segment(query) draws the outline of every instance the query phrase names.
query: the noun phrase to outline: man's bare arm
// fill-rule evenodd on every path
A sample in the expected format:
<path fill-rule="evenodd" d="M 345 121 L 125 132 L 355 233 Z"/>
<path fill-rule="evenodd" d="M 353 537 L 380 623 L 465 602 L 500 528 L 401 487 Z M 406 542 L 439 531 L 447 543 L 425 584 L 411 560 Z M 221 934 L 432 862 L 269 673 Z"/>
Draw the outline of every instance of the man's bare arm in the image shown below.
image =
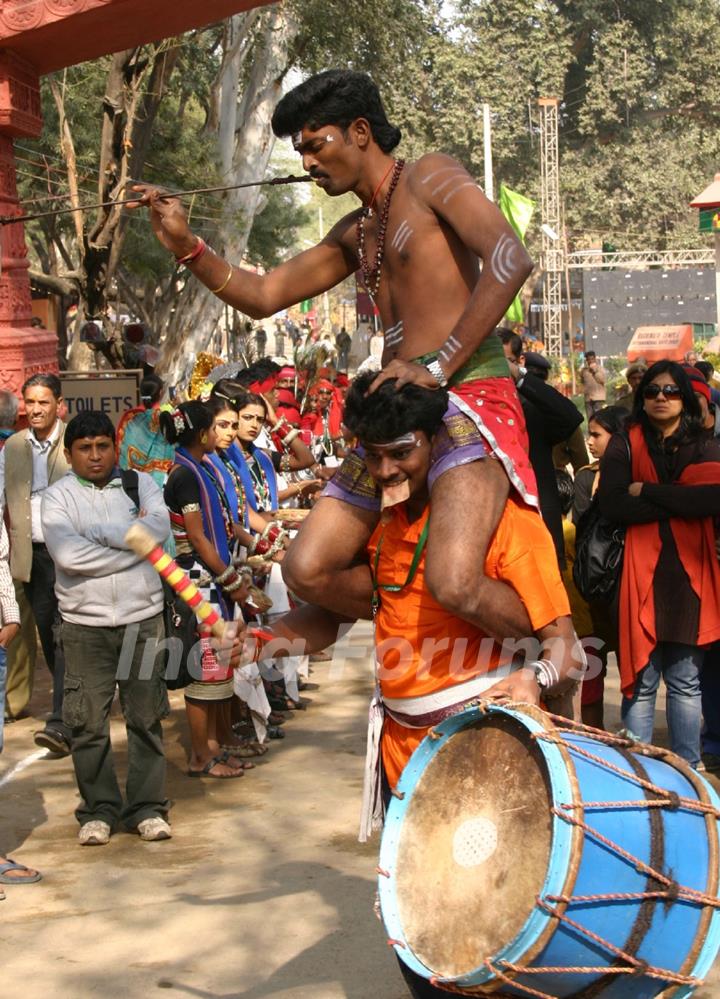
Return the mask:
<path fill-rule="evenodd" d="M 325 292 L 354 273 L 358 262 L 342 243 L 342 237 L 349 226 L 354 225 L 354 215 L 349 215 L 338 223 L 320 243 L 292 258 L 266 274 L 260 275 L 232 265 L 209 248 L 186 266 L 198 279 L 224 302 L 256 319 L 266 318 L 287 307 Z M 199 238 L 189 228 L 184 207 L 178 199 L 161 197 L 163 192 L 159 189 L 137 185 L 134 189 L 141 195 L 136 205 L 149 207 L 152 228 L 160 243 L 179 260 L 192 255 L 199 245 Z"/>
<path fill-rule="evenodd" d="M 298 641 L 305 641 L 304 654 L 310 654 L 323 650 L 337 641 L 340 627 L 354 623 L 355 619 L 343 616 L 313 605 L 302 605 L 277 618 L 267 630 L 274 635 L 279 647 L 283 638 L 294 648 Z"/>
<path fill-rule="evenodd" d="M 484 194 L 464 167 L 450 157 L 438 153 L 421 158 L 413 172 L 412 193 L 455 231 L 460 241 L 481 259 L 483 265 L 481 275 L 461 316 L 439 352 L 438 359 L 448 377 L 460 368 L 500 321 L 532 270 L 532 262 L 524 247 L 500 211 Z"/>

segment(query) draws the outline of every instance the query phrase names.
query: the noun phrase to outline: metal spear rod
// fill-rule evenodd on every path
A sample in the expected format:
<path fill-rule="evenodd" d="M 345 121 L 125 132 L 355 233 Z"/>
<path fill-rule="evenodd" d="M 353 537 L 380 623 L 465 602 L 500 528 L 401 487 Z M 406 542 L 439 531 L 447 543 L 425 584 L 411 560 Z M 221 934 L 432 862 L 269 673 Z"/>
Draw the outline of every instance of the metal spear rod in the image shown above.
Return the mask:
<path fill-rule="evenodd" d="M 192 195 L 215 193 L 261 186 L 276 186 L 297 183 L 311 182 L 313 178 L 308 175 L 298 176 L 291 175 L 284 177 L 279 177 L 261 181 L 249 182 L 240 184 L 201 188 L 174 192 L 167 192 L 160 194 L 159 200 L 165 200 Z M 111 200 L 96 204 L 49 210 L 42 212 L 16 216 L 0 215 L 0 227 L 11 224 L 20 223 L 82 211 L 91 211 L 109 207 L 114 207 L 132 204 L 136 204 L 140 201 L 141 195 L 135 197 L 118 200 Z M 141 183 L 145 182 L 128 181 L 128 184 Z M 146 187 L 154 187 L 147 183 Z"/>

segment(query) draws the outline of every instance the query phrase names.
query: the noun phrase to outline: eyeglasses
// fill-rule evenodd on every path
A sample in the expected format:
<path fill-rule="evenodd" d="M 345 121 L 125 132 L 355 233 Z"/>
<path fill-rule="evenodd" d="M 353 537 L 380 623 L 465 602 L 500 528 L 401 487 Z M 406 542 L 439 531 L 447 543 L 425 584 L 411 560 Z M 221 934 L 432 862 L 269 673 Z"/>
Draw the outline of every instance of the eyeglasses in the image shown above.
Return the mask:
<path fill-rule="evenodd" d="M 239 422 L 232 422 L 224 420 L 218 420 L 215 425 L 217 429 L 225 430 L 230 429 L 237 431 L 239 427 Z"/>
<path fill-rule="evenodd" d="M 645 387 L 643 394 L 645 399 L 656 399 L 661 393 L 667 398 L 678 398 L 681 394 L 681 389 L 677 386 L 673 384 L 666 384 L 662 386 L 652 383 Z"/>

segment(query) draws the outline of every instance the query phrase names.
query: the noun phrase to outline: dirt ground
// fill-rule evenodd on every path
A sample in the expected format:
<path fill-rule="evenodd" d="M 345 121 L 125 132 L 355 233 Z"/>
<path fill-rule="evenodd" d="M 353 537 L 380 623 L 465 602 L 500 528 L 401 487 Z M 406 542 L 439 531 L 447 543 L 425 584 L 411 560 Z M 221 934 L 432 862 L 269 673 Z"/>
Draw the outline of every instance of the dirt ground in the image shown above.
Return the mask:
<path fill-rule="evenodd" d="M 47 758 L 31 742 L 38 723 L 33 717 L 6 726 L 0 777 L 0 850 L 44 872 L 42 883 L 6 888 L 7 899 L 0 903 L 3 959 L 1 993 L 4 999 L 82 999 L 93 996 L 136 998 L 170 995 L 219 999 L 406 999 L 407 993 L 373 910 L 377 842 L 361 846 L 356 837 L 362 782 L 367 704 L 372 682 L 369 662 L 356 659 L 347 664 L 316 664 L 305 696 L 309 709 L 294 713 L 286 725 L 287 739 L 271 743 L 270 753 L 240 781 L 190 780 L 184 775 L 187 745 L 181 694 L 172 694 L 173 711 L 166 725 L 173 840 L 147 844 L 134 835 L 118 832 L 107 847 L 79 848 L 74 813 L 77 797 L 70 760 Z M 32 710 L 40 717 L 48 702 L 46 672 L 41 666 Z M 113 718 L 113 737 L 119 770 L 123 772 L 125 743 L 121 719 Z M 696 995 L 702 999 L 720 996 L 720 973 L 717 964 L 709 981 Z M 617 720 L 617 682 L 609 682 L 607 723 Z M 367 640 L 367 625 L 353 631 L 353 645 Z M 663 739 L 662 703 L 658 705 L 658 736 Z"/>

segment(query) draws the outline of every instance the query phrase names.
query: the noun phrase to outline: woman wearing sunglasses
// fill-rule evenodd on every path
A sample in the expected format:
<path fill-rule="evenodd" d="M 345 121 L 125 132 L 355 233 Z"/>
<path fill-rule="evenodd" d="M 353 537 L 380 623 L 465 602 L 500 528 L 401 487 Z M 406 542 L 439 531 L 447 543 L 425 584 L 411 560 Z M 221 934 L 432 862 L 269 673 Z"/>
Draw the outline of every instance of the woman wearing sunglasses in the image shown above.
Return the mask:
<path fill-rule="evenodd" d="M 623 696 L 622 717 L 626 727 L 640 742 L 652 741 L 655 703 L 661 675 L 667 686 L 667 717 L 671 749 L 696 768 L 700 765 L 701 704 L 700 679 L 706 647 L 720 637 L 720 570 L 716 556 L 714 518 L 720 514 L 720 444 L 703 436 L 701 414 L 690 380 L 679 364 L 665 360 L 651 366 L 638 386 L 626 434 L 616 434 L 609 443 L 602 461 L 599 494 L 601 510 L 606 518 L 628 525 L 619 599 L 619 663 Z"/>

